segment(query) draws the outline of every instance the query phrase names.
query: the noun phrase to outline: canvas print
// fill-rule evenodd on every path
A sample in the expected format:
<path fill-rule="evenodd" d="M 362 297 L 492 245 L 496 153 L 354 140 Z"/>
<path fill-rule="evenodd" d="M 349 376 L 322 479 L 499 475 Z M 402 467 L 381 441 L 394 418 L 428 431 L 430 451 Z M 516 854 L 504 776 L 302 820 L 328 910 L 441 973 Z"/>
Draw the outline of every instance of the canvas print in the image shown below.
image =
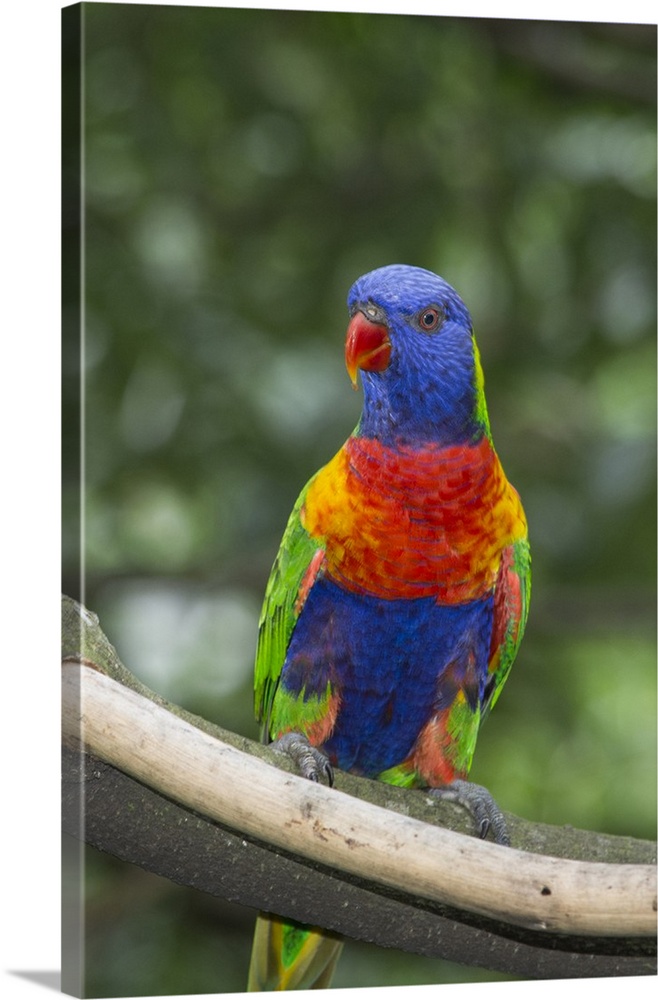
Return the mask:
<path fill-rule="evenodd" d="M 122 997 L 649 976 L 655 973 L 656 676 L 655 671 L 656 26 L 373 13 L 82 3 L 63 10 L 63 560 L 62 637 L 63 991 L 77 997 Z"/>

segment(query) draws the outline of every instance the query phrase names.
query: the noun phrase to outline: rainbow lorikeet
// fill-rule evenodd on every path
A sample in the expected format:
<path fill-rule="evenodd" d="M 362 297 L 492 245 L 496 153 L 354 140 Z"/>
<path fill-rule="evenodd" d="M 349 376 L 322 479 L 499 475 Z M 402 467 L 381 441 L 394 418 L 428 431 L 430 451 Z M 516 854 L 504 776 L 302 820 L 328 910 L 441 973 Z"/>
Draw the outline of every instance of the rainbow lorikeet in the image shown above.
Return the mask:
<path fill-rule="evenodd" d="M 316 780 L 337 768 L 402 786 L 428 788 L 467 807 L 475 818 L 480 834 L 508 843 L 504 819 L 487 790 L 466 781 L 480 725 L 500 694 L 523 636 L 530 594 L 530 562 L 526 521 L 519 497 L 507 480 L 493 446 L 483 388 L 483 375 L 468 309 L 452 287 L 430 270 L 393 264 L 357 279 L 348 296 L 349 320 L 345 351 L 347 368 L 355 387 L 360 369 L 365 402 L 359 424 L 335 457 L 306 484 L 293 510 L 267 588 L 260 624 L 255 673 L 255 705 L 267 741 L 274 740 L 297 760 L 303 774 Z M 328 985 L 341 945 L 337 936 L 263 914 L 258 918 L 249 981 L 249 990 L 299 989 Z"/>

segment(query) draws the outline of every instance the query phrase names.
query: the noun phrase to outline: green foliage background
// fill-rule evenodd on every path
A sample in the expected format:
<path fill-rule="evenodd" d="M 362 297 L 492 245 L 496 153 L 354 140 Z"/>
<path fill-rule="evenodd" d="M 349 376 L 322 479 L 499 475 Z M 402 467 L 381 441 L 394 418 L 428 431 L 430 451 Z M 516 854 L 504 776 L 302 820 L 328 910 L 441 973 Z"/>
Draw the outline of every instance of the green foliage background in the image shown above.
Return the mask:
<path fill-rule="evenodd" d="M 655 817 L 655 29 L 641 26 L 121 5 L 83 4 L 84 351 L 78 352 L 75 296 L 64 306 L 72 325 L 64 351 L 65 507 L 64 590 L 77 596 L 77 406 L 81 360 L 85 392 L 85 596 L 127 665 L 154 689 L 225 726 L 256 737 L 251 711 L 251 672 L 260 600 L 289 510 L 305 480 L 335 452 L 356 422 L 361 401 L 351 390 L 342 359 L 346 292 L 357 275 L 388 262 L 408 262 L 436 270 L 458 288 L 474 314 L 496 447 L 529 515 L 534 565 L 533 605 L 526 639 L 506 691 L 481 736 L 472 777 L 490 787 L 503 808 L 539 820 L 653 838 Z M 243 990 L 254 913 L 174 886 L 90 852 L 88 860 L 88 992 L 95 996 Z M 336 986 L 385 985 L 501 978 L 493 974 L 348 943 Z M 65 214 L 64 248 L 76 245 L 75 213 Z"/>

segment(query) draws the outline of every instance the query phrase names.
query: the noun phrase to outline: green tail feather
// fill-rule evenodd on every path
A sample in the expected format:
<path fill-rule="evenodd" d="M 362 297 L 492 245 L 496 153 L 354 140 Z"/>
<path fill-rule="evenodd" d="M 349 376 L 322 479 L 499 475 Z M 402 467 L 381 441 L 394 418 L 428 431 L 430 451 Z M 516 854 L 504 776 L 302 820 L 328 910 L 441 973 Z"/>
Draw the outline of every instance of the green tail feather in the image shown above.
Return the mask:
<path fill-rule="evenodd" d="M 269 915 L 261 914 L 257 917 L 247 988 L 251 992 L 329 988 L 343 944 L 341 938 L 328 932 Z"/>

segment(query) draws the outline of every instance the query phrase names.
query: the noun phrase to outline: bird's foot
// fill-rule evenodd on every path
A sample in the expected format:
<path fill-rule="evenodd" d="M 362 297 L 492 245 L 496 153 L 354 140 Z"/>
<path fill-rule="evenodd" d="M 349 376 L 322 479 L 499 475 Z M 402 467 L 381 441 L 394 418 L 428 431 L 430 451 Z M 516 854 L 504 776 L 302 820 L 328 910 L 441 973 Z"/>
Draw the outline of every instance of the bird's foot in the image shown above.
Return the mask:
<path fill-rule="evenodd" d="M 510 840 L 505 819 L 501 811 L 493 798 L 486 788 L 465 780 L 457 779 L 448 785 L 430 789 L 430 794 L 434 797 L 459 804 L 469 812 L 475 822 L 480 838 L 485 839 L 490 830 L 492 839 L 498 844 L 509 846 Z"/>
<path fill-rule="evenodd" d="M 292 731 L 284 734 L 270 744 L 271 749 L 286 754 L 296 765 L 303 777 L 316 782 L 326 779 L 329 785 L 333 786 L 333 768 L 324 752 L 316 747 L 312 746 L 306 736 L 298 732 Z"/>

